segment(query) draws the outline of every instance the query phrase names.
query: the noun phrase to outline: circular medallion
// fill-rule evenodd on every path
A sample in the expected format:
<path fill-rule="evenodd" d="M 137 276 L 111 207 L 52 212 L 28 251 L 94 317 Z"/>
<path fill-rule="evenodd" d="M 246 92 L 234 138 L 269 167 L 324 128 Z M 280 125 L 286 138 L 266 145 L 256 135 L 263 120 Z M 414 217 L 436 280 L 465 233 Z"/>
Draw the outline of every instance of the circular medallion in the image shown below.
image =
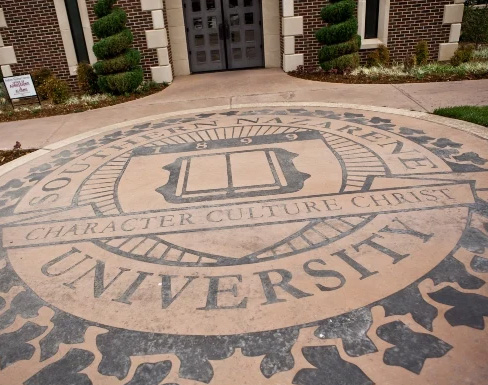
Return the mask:
<path fill-rule="evenodd" d="M 375 117 L 346 110 L 277 109 L 228 111 L 157 120 L 125 128 L 59 149 L 23 168 L 20 175 L 2 180 L 5 214 L 2 224 L 3 246 L 7 251 L 9 266 L 36 298 L 60 312 L 92 324 L 135 332 L 182 336 L 236 336 L 320 325 L 350 312 L 362 312 L 410 289 L 412 297 L 404 298 L 405 309 L 418 296 L 415 285 L 428 277 L 436 284 L 443 281 L 431 272 L 455 281 L 446 269 L 474 224 L 482 224 L 486 209 L 488 149 L 484 140 L 458 131 L 441 132 L 433 122 L 425 125 L 408 118 Z"/>

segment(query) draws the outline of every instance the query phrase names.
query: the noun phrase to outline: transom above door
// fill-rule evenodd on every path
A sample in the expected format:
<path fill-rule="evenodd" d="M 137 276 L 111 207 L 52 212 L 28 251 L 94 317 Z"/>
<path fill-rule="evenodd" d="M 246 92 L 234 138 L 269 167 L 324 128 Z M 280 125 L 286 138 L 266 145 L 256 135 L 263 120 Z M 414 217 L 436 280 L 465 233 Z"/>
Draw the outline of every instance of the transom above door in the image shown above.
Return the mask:
<path fill-rule="evenodd" d="M 259 67 L 264 66 L 262 22 L 261 0 L 184 0 L 185 19 L 187 39 L 191 71 L 196 72 L 216 71 L 220 70 Z"/>

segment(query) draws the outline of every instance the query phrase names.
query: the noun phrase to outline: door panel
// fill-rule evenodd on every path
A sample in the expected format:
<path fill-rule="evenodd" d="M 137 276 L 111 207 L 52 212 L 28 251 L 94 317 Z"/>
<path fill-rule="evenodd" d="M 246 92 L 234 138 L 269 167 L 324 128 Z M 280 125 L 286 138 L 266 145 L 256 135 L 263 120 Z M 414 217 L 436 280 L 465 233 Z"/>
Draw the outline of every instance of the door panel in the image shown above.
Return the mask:
<path fill-rule="evenodd" d="M 263 66 L 264 62 L 262 48 L 262 28 L 261 1 L 257 0 L 223 0 L 224 19 L 228 30 L 226 49 L 227 47 L 228 67 L 230 69 L 256 67 Z"/>
<path fill-rule="evenodd" d="M 218 29 L 222 24 L 222 15 L 221 0 L 185 0 L 184 3 L 189 54 L 190 64 L 192 72 L 212 71 L 226 69 L 225 48 L 222 28 Z"/>
<path fill-rule="evenodd" d="M 261 0 L 184 0 L 185 17 L 191 72 L 201 72 L 264 66 L 264 60 L 262 46 L 262 25 Z"/>

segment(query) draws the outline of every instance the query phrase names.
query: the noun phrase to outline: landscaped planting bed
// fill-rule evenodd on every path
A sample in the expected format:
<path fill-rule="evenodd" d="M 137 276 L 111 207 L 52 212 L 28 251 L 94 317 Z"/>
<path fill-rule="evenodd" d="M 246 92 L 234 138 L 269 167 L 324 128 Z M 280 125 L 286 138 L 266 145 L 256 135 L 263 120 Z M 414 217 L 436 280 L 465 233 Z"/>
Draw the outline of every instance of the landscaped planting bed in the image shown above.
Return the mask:
<path fill-rule="evenodd" d="M 435 82 L 466 80 L 484 79 L 488 77 L 488 48 L 474 52 L 472 60 L 468 62 L 455 66 L 448 63 L 439 63 L 435 62 L 410 68 L 405 68 L 405 65 L 397 64 L 390 66 L 375 66 L 371 67 L 361 66 L 351 71 L 347 71 L 341 74 L 334 71 L 330 71 L 326 72 L 321 70 L 313 71 L 304 71 L 300 69 L 289 74 L 293 76 L 305 79 L 319 81 L 339 83 L 372 84 Z"/>
<path fill-rule="evenodd" d="M 14 160 L 30 153 L 36 151 L 36 149 L 16 149 L 12 150 L 0 150 L 0 166 L 5 164 Z"/>
<path fill-rule="evenodd" d="M 160 85 L 151 83 L 141 86 L 135 93 L 127 95 L 119 95 L 101 94 L 77 96 L 69 98 L 64 102 L 59 104 L 55 104 L 50 101 L 43 101 L 41 106 L 37 105 L 33 105 L 28 107 L 16 107 L 14 111 L 11 106 L 4 100 L 3 103 L 3 109 L 0 109 L 0 122 L 4 122 L 22 120 L 59 115 L 63 115 L 85 111 L 114 105 L 138 99 L 158 92 L 164 89 L 168 85 Z"/>

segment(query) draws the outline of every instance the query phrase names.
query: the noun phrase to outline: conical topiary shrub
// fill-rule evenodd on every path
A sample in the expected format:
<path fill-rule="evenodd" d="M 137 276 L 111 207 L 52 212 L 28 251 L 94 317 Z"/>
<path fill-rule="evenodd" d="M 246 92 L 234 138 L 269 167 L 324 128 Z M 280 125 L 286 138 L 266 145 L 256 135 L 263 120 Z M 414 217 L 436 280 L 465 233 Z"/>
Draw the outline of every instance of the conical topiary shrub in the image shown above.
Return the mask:
<path fill-rule="evenodd" d="M 98 20 L 93 23 L 92 27 L 94 34 L 101 40 L 93 45 L 93 51 L 99 61 L 93 65 L 94 69 L 98 76 L 98 84 L 100 89 L 104 92 L 119 94 L 131 93 L 136 90 L 143 80 L 143 71 L 139 64 L 141 56 L 139 51 L 132 48 L 133 38 L 132 32 L 126 27 L 127 15 L 123 9 L 114 6 L 117 0 L 98 0 L 94 7 L 94 11 Z"/>
<path fill-rule="evenodd" d="M 322 68 L 327 71 L 335 69 L 341 72 L 356 68 L 359 64 L 359 56 L 358 52 L 361 44 L 361 37 L 357 34 L 358 26 L 358 22 L 355 16 L 356 4 L 354 0 L 329 0 L 331 4 L 329 4 L 321 10 L 321 17 L 327 25 L 316 32 L 316 37 L 320 43 L 324 44 L 319 53 L 319 62 Z"/>

